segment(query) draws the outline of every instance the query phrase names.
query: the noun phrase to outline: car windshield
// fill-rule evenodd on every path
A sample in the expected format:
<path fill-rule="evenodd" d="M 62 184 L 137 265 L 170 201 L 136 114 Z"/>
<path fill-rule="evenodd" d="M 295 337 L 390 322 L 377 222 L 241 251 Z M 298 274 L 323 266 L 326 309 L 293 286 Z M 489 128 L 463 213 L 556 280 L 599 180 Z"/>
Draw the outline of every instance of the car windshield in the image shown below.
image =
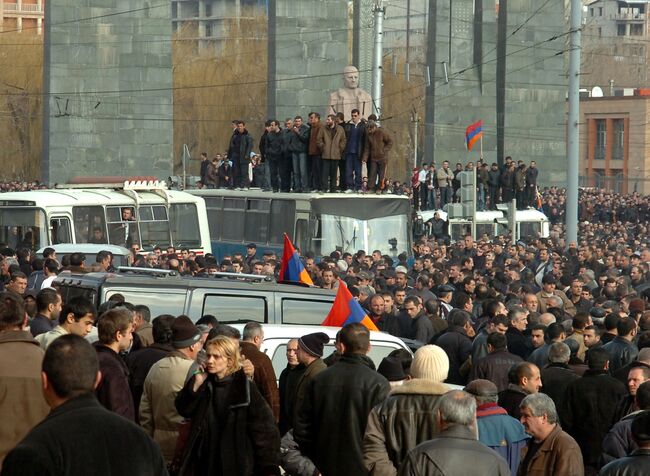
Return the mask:
<path fill-rule="evenodd" d="M 46 238 L 47 224 L 43 210 L 32 208 L 4 208 L 0 210 L 0 241 L 6 244 L 13 249 L 26 248 L 36 250 L 45 245 L 48 244 Z"/>
<path fill-rule="evenodd" d="M 329 253 L 337 249 L 346 252 L 355 252 L 360 249 L 369 250 L 380 250 L 382 254 L 395 255 L 404 252 L 408 252 L 407 217 L 402 215 L 389 216 L 366 220 L 349 217 L 321 214 L 320 219 L 320 227 L 319 231 L 320 245 L 319 253 Z"/>

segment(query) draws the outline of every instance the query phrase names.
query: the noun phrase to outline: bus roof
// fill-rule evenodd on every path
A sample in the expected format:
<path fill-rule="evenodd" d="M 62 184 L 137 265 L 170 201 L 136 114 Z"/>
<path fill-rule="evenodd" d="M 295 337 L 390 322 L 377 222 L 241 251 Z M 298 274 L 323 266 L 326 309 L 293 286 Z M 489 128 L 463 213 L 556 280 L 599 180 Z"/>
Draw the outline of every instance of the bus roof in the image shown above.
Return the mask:
<path fill-rule="evenodd" d="M 274 199 L 307 200 L 314 200 L 337 199 L 353 198 L 367 200 L 381 200 L 392 199 L 409 201 L 408 196 L 404 195 L 387 194 L 379 195 L 370 193 L 366 194 L 358 193 L 347 194 L 341 193 L 318 193 L 314 192 L 308 193 L 289 193 L 265 191 L 259 189 L 239 190 L 241 191 L 226 189 L 193 189 L 186 192 L 202 197 L 211 196 L 237 197 Z"/>
<path fill-rule="evenodd" d="M 529 222 L 538 221 L 548 221 L 547 216 L 541 211 L 534 209 L 516 210 L 516 220 L 519 221 Z M 499 220 L 506 219 L 506 215 L 501 210 L 490 210 L 486 211 L 477 211 L 477 223 L 490 223 L 497 219 Z M 448 220 L 446 211 L 441 210 L 430 210 L 426 211 L 421 211 L 417 213 L 425 222 L 433 218 L 434 214 L 437 212 L 442 220 L 446 221 Z M 468 220 L 464 218 L 453 219 L 451 220 L 464 222 Z"/>
<path fill-rule="evenodd" d="M 169 203 L 188 202 L 197 202 L 202 200 L 192 195 L 181 191 L 166 190 L 163 194 L 152 191 L 125 191 L 113 189 L 98 189 L 52 189 L 18 192 L 11 192 L 0 194 L 0 206 L 7 206 L 9 202 L 34 202 L 32 206 L 42 207 L 47 205 L 52 206 L 99 205 L 103 203 L 109 204 L 135 204 L 134 194 L 137 194 L 139 203 L 156 204 L 162 204 L 167 202 L 165 197 L 169 197 Z M 32 204 L 22 203 L 22 206 L 28 206 Z"/>

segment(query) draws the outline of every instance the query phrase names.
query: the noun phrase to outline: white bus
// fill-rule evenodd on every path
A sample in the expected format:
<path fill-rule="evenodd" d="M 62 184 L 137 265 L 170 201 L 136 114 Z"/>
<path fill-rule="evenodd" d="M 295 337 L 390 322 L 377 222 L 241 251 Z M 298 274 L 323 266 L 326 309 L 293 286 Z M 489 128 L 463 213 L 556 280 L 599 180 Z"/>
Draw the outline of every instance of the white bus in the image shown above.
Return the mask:
<path fill-rule="evenodd" d="M 199 254 L 211 253 L 211 248 L 204 199 L 184 192 L 167 190 L 165 182 L 151 181 L 127 181 L 122 184 L 64 185 L 59 188 L 24 192 L 13 192 L 0 194 L 0 241 L 10 247 L 15 248 L 25 247 L 34 250 L 58 243 L 78 243 L 111 244 L 128 247 L 136 243 L 143 251 L 151 250 L 156 246 L 162 247 L 187 248 Z"/>

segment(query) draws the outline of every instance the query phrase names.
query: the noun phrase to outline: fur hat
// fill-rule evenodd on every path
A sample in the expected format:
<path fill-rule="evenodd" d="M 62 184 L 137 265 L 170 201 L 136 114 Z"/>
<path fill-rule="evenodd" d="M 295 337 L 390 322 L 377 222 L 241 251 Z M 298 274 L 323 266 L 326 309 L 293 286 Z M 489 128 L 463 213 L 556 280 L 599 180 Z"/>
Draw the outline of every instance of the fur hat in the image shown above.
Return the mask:
<path fill-rule="evenodd" d="M 438 382 L 444 382 L 448 376 L 449 366 L 449 359 L 446 353 L 441 347 L 434 345 L 426 345 L 416 350 L 410 370 L 411 376 L 414 378 L 426 379 Z"/>

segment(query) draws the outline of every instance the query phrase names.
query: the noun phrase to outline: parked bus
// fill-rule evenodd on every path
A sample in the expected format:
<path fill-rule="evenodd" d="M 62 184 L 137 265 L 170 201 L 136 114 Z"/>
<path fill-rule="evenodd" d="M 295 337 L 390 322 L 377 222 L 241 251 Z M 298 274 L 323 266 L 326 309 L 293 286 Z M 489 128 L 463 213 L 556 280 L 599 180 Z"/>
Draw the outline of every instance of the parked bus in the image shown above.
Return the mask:
<path fill-rule="evenodd" d="M 143 250 L 152 250 L 155 246 L 166 247 L 173 246 L 177 249 L 185 247 L 199 254 L 211 252 L 204 200 L 184 192 L 167 190 L 165 182 L 151 181 L 128 181 L 121 184 L 103 184 L 78 186 L 74 185 L 51 189 L 0 194 L 0 241 L 13 248 L 25 247 L 35 250 L 58 243 L 76 243 L 111 244 L 128 247 L 136 243 Z"/>
<path fill-rule="evenodd" d="M 395 257 L 403 252 L 411 255 L 410 213 L 411 207 L 407 197 L 395 195 L 325 194 L 308 193 L 304 194 L 276 193 L 256 190 L 238 191 L 222 189 L 200 189 L 187 192 L 205 199 L 213 253 L 220 259 L 227 254 L 244 251 L 246 243 L 253 242 L 262 250 L 271 250 L 281 254 L 283 247 L 283 236 L 285 232 L 302 252 L 313 251 L 317 256 L 328 255 L 335 250 L 353 253 L 362 249 L 368 252 L 379 250 L 384 254 Z"/>
<path fill-rule="evenodd" d="M 550 230 L 550 222 L 545 214 L 535 209 L 516 210 L 515 217 L 516 225 L 515 240 L 530 238 L 548 238 Z M 507 214 L 504 210 L 491 210 L 487 211 L 477 211 L 476 234 L 475 239 L 481 239 L 486 238 L 490 240 L 497 236 L 509 233 L 509 224 Z M 463 218 L 456 218 L 448 219 L 447 213 L 443 210 L 418 212 L 425 223 L 433 217 L 435 213 L 439 213 L 441 219 L 448 221 L 448 231 L 452 243 L 458 241 L 471 232 L 471 222 Z"/>

